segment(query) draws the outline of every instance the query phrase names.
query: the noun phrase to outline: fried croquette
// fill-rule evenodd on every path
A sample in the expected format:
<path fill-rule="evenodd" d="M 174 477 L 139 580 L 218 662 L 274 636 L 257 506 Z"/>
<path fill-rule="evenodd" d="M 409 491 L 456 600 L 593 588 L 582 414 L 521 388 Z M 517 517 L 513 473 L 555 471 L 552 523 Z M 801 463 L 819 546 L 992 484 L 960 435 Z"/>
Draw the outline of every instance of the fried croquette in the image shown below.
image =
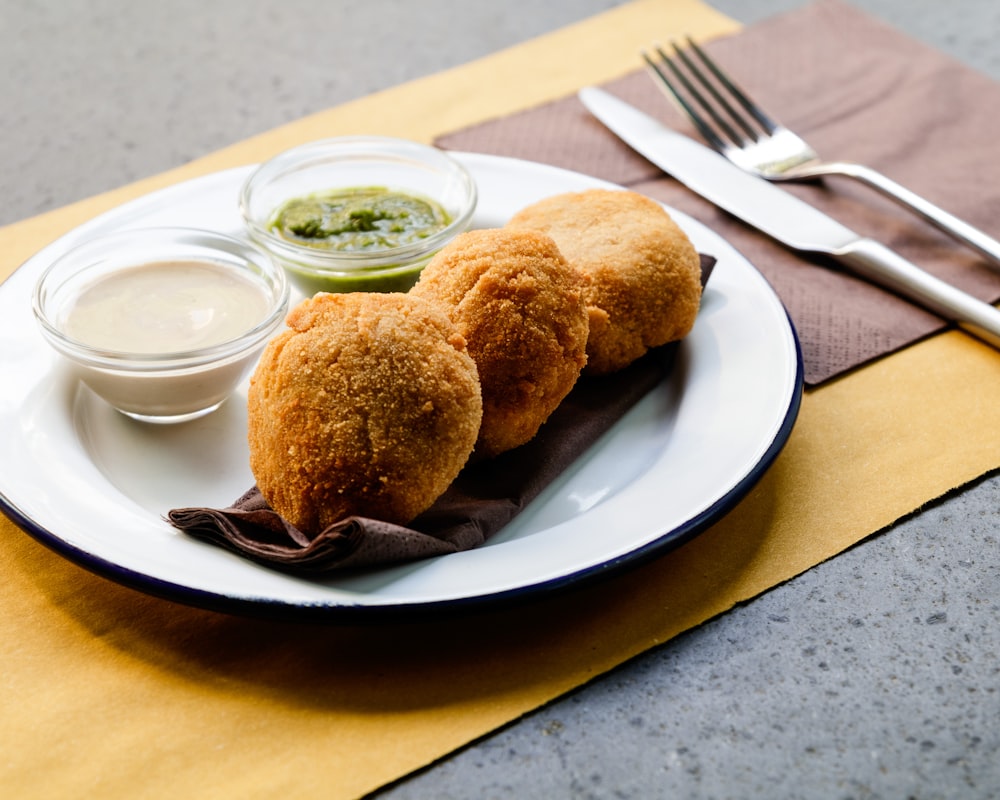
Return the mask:
<path fill-rule="evenodd" d="M 518 230 L 536 230 L 552 237 L 567 260 L 589 279 L 583 289 L 590 316 L 587 374 L 607 374 L 623 368 L 652 348 L 684 337 L 692 329 L 701 299 L 700 260 L 693 244 L 661 205 L 643 195 L 630 191 L 597 189 L 551 196 L 518 211 L 506 226 Z"/>
<path fill-rule="evenodd" d="M 270 341 L 252 377 L 248 400 L 250 464 L 260 491 L 275 511 L 307 534 L 316 534 L 342 518 L 358 514 L 404 525 L 432 505 L 456 477 L 473 450 L 483 412 L 477 370 L 462 337 L 442 309 L 422 298 L 401 294 L 319 294 L 293 308 L 286 319 L 289 328 Z"/>
<path fill-rule="evenodd" d="M 589 320 L 582 292 L 582 276 L 568 264 L 551 237 L 530 231 L 488 229 L 469 231 L 457 237 L 428 263 L 410 294 L 433 300 L 443 305 L 467 342 L 469 352 L 477 364 L 483 399 L 483 417 L 475 452 L 478 459 L 494 456 L 530 441 L 573 386 L 585 363 Z"/>

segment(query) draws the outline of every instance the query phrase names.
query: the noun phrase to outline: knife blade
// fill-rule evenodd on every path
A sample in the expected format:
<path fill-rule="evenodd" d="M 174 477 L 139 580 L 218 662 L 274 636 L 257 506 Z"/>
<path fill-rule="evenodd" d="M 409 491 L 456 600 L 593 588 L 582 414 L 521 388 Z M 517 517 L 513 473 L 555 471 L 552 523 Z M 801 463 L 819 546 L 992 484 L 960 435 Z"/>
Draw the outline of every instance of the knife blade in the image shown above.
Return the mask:
<path fill-rule="evenodd" d="M 928 273 L 889 248 L 868 237 L 864 237 L 776 185 L 744 171 L 713 150 L 666 127 L 663 123 L 599 88 L 587 87 L 577 93 L 584 106 L 627 145 L 696 193 L 795 251 L 829 256 L 862 278 L 896 293 L 953 322 L 990 345 L 1000 348 L 1000 310 Z"/>

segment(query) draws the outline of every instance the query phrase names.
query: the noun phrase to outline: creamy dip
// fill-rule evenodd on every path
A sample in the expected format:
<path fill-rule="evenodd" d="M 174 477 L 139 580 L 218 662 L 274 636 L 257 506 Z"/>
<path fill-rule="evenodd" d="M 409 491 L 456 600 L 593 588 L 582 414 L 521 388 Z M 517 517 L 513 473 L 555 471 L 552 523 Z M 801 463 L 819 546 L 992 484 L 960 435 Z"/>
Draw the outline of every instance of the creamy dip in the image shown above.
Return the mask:
<path fill-rule="evenodd" d="M 65 335 L 89 346 L 112 351 L 145 354 L 184 352 L 220 344 L 237 338 L 267 317 L 270 303 L 264 290 L 249 279 L 220 264 L 193 260 L 154 262 L 120 270 L 102 277 L 83 289 L 65 313 L 62 325 Z"/>

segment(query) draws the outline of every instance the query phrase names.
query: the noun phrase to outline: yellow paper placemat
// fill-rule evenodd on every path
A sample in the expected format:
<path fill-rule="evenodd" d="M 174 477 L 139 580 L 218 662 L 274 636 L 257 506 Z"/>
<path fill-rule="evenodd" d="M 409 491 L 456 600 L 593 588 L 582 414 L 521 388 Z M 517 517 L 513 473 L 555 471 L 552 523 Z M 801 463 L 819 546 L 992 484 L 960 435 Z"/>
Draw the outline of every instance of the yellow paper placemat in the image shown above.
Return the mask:
<path fill-rule="evenodd" d="M 988 401 L 1000 388 L 1000 357 L 968 337 L 953 332 L 927 341 L 806 395 L 796 430 L 775 465 L 738 508 L 702 536 L 666 557 L 592 588 L 474 617 L 371 628 L 326 627 L 245 619 L 184 607 L 128 590 L 85 572 L 38 545 L 6 520 L 0 520 L 0 674 L 2 681 L 0 793 L 10 797 L 356 797 L 410 772 L 687 629 L 822 561 L 943 493 L 999 466 L 1000 407 Z M 384 133 L 428 141 L 437 134 L 556 97 L 634 69 L 636 46 L 650 35 L 690 32 L 701 38 L 736 30 L 736 24 L 694 0 L 641 0 L 487 59 L 307 118 L 151 179 L 0 230 L 0 274 L 4 275 L 46 243 L 81 222 L 132 197 L 195 175 L 256 160 L 303 141 L 343 133 Z M 566 59 L 566 52 L 588 52 L 588 59 Z"/>

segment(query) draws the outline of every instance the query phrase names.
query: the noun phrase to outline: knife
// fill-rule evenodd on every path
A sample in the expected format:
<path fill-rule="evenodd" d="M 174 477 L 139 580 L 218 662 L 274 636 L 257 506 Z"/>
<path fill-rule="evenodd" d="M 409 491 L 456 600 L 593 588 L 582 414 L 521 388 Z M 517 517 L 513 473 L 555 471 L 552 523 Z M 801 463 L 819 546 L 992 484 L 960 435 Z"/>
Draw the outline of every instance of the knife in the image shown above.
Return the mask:
<path fill-rule="evenodd" d="M 681 134 L 603 90 L 587 86 L 577 94 L 587 109 L 626 144 L 696 193 L 795 251 L 830 256 L 859 276 L 888 289 L 953 322 L 982 340 L 1000 349 L 1000 313 L 998 309 L 929 274 L 884 245 L 860 235 L 776 185 L 744 171 L 713 150 Z"/>

